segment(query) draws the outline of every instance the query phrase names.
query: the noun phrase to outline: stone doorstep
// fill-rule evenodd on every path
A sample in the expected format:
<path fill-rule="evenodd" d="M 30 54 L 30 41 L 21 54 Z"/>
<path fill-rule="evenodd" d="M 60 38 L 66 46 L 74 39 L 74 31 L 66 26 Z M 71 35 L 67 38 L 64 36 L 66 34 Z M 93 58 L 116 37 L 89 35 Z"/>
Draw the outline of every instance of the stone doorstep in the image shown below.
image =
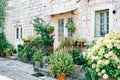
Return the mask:
<path fill-rule="evenodd" d="M 35 71 L 46 76 L 50 76 L 50 72 L 49 72 L 48 68 L 36 68 L 35 66 L 34 71 Z"/>

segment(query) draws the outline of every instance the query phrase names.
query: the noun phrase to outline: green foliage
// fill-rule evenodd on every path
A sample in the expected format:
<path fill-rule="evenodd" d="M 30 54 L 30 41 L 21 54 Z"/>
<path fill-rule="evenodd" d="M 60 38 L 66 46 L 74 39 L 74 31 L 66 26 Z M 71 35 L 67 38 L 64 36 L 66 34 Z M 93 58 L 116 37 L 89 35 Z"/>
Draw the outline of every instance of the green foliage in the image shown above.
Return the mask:
<path fill-rule="evenodd" d="M 34 54 L 33 55 L 33 60 L 36 61 L 41 61 L 43 56 L 43 52 L 40 50 L 36 50 Z"/>
<path fill-rule="evenodd" d="M 71 50 L 70 53 L 72 55 L 74 64 L 81 65 L 83 65 L 87 63 L 87 62 L 84 58 L 81 51 L 79 50 Z"/>
<path fill-rule="evenodd" d="M 75 28 L 75 24 L 71 23 L 67 23 L 66 26 L 67 29 L 68 27 L 68 30 L 75 31 L 76 27 Z"/>
<path fill-rule="evenodd" d="M 50 25 L 45 23 L 45 21 L 40 18 L 36 17 L 38 18 L 33 19 L 33 23 L 34 29 L 37 33 L 39 37 L 36 39 L 36 43 L 37 41 L 36 45 L 37 43 L 39 47 L 44 51 L 45 51 L 45 53 L 49 52 L 47 49 L 48 46 L 53 46 L 54 40 L 54 35 L 49 34 L 49 30 L 53 30 L 54 27 L 50 26 Z"/>
<path fill-rule="evenodd" d="M 67 46 L 71 46 L 72 44 L 72 37 L 61 37 L 60 44 L 61 47 Z"/>
<path fill-rule="evenodd" d="M 7 47 L 3 50 L 8 53 L 9 52 L 13 52 L 14 48 L 12 44 L 7 44 Z"/>
<path fill-rule="evenodd" d="M 48 32 L 51 33 L 54 31 L 54 27 L 52 26 L 48 26 L 47 29 Z"/>
<path fill-rule="evenodd" d="M 3 52 L 5 48 L 6 48 L 8 43 L 6 39 L 3 31 L 4 31 L 4 26 L 6 13 L 7 1 L 8 0 L 0 0 L 0 52 Z"/>
<path fill-rule="evenodd" d="M 51 73 L 55 75 L 61 74 L 64 73 L 68 75 L 71 75 L 73 72 L 73 67 L 74 65 L 72 56 L 69 55 L 67 51 L 63 50 L 59 50 L 61 51 L 56 51 L 54 54 L 50 55 L 48 60 L 49 62 L 49 68 Z"/>
<path fill-rule="evenodd" d="M 35 52 L 37 49 L 38 48 L 36 48 L 31 44 L 25 44 L 23 45 L 18 45 L 18 56 L 17 54 L 18 59 L 19 59 L 25 62 L 31 62 L 32 61 L 32 57 Z"/>
<path fill-rule="evenodd" d="M 0 34 L 0 52 L 3 52 L 6 47 L 7 49 L 7 45 L 8 43 L 3 32 L 1 33 Z"/>

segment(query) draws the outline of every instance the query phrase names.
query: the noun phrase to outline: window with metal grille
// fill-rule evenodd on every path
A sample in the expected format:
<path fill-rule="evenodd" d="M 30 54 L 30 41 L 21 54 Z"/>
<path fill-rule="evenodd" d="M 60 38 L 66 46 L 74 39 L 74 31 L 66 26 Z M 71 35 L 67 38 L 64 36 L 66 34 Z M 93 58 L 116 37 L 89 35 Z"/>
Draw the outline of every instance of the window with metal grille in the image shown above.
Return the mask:
<path fill-rule="evenodd" d="M 68 36 L 73 36 L 73 34 L 71 30 L 68 30 Z M 68 23 L 73 23 L 73 18 L 68 18 Z"/>
<path fill-rule="evenodd" d="M 58 36 L 63 36 L 64 34 L 64 19 L 59 19 L 58 22 Z"/>
<path fill-rule="evenodd" d="M 95 37 L 99 37 L 103 36 L 108 33 L 109 33 L 109 10 L 103 10 L 101 11 L 96 11 L 95 14 L 96 18 L 95 19 Z"/>

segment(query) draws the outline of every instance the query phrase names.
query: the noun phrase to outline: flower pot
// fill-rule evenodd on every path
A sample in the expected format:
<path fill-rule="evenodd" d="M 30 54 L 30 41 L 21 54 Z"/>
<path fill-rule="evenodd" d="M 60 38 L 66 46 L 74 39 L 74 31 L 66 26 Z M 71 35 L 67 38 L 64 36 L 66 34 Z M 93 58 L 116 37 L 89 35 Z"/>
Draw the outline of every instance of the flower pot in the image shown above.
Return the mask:
<path fill-rule="evenodd" d="M 34 61 L 35 67 L 38 68 L 40 67 L 40 61 Z"/>
<path fill-rule="evenodd" d="M 8 56 L 12 56 L 13 55 L 12 52 L 9 52 L 5 54 Z"/>
<path fill-rule="evenodd" d="M 100 80 L 117 80 L 117 78 L 109 77 L 106 79 L 105 79 L 102 77 L 98 79 Z"/>
<path fill-rule="evenodd" d="M 57 75 L 57 80 L 65 80 L 66 78 L 66 74 L 61 74 Z"/>
<path fill-rule="evenodd" d="M 74 71 L 80 71 L 81 67 L 82 66 L 76 65 L 74 67 Z"/>

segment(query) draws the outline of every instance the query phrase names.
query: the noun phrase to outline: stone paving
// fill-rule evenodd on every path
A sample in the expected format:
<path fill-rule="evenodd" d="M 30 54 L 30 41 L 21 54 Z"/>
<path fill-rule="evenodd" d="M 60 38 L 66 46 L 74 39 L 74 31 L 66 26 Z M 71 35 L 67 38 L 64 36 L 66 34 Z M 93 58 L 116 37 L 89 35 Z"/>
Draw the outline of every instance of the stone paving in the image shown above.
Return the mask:
<path fill-rule="evenodd" d="M 33 69 L 33 65 L 31 64 L 24 63 L 20 61 L 16 60 L 12 60 L 3 58 L 0 58 L 0 80 L 57 80 L 50 77 L 45 76 L 41 77 L 37 77 L 31 75 L 34 74 L 35 74 L 35 73 Z"/>

